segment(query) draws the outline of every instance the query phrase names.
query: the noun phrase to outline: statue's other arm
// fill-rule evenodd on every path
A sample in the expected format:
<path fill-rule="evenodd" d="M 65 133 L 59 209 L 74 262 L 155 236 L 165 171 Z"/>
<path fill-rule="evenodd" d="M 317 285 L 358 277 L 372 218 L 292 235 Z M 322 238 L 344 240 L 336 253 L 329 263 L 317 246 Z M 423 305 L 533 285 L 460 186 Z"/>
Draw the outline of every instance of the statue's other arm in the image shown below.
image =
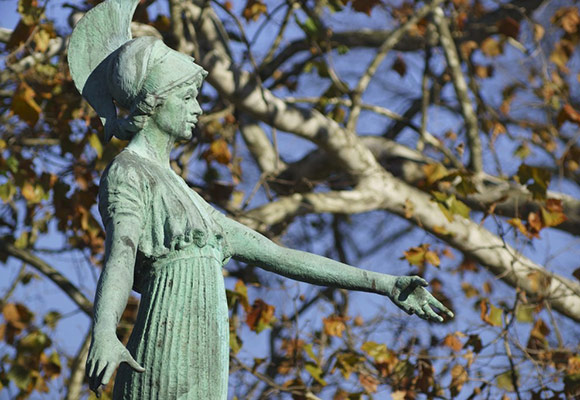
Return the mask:
<path fill-rule="evenodd" d="M 106 242 L 105 263 L 97 287 L 94 306 L 94 320 L 91 345 L 87 362 L 87 373 L 90 389 L 97 392 L 101 385 L 106 385 L 117 367 L 121 362 L 127 362 L 131 367 L 140 372 L 144 370 L 133 358 L 129 352 L 118 339 L 116 335 L 116 329 L 127 303 L 133 284 L 133 273 L 140 230 L 135 228 L 140 226 L 140 221 L 136 218 L 126 215 L 121 218 L 109 220 L 106 227 Z"/>
<path fill-rule="evenodd" d="M 428 285 L 425 280 L 417 276 L 395 276 L 362 270 L 318 255 L 286 248 L 277 245 L 262 235 L 224 216 L 221 221 L 232 257 L 242 261 L 255 264 L 264 269 L 293 279 L 318 285 L 327 286 L 375 293 L 387 296 L 398 306 L 410 314 L 415 314 L 424 319 L 440 322 L 444 319 L 431 308 L 435 307 L 452 318 L 454 314 L 437 300 L 423 287 Z"/>

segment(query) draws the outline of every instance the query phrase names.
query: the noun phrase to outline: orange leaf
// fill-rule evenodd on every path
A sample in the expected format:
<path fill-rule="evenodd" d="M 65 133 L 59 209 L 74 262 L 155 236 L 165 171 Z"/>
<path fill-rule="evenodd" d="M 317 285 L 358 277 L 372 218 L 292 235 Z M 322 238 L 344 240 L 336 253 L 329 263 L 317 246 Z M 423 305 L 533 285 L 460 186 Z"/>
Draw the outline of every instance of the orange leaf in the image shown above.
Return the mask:
<path fill-rule="evenodd" d="M 231 153 L 229 150 L 227 143 L 223 138 L 219 138 L 211 143 L 210 148 L 203 153 L 204 159 L 208 162 L 214 160 L 221 164 L 227 165 L 230 164 L 232 157 Z"/>
<path fill-rule="evenodd" d="M 450 348 L 454 351 L 457 352 L 461 350 L 463 346 L 463 345 L 457 336 L 453 334 L 448 334 L 444 339 L 443 344 L 444 342 L 444 345 Z"/>
<path fill-rule="evenodd" d="M 575 124 L 580 125 L 580 113 L 573 108 L 570 104 L 565 104 L 558 114 L 557 119 L 557 124 L 559 128 L 563 123 L 568 121 Z"/>

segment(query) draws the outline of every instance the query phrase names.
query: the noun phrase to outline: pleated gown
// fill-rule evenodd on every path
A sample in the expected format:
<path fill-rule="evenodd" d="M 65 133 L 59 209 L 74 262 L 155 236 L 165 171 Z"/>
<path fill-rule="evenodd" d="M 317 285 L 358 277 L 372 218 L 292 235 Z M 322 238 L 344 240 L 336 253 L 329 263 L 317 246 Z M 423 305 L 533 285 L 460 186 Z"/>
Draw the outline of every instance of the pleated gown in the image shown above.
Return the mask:
<path fill-rule="evenodd" d="M 142 373 L 135 372 L 126 364 L 122 364 L 117 375 L 114 395 L 114 399 L 188 399 L 226 399 L 228 371 L 227 366 L 229 349 L 227 311 L 225 292 L 221 270 L 221 259 L 214 257 L 218 250 L 208 245 L 203 248 L 191 248 L 171 255 L 155 262 L 151 276 L 143 293 L 136 323 L 127 347 L 138 363 L 147 369 Z"/>
<path fill-rule="evenodd" d="M 136 372 L 125 363 L 120 365 L 116 376 L 113 399 L 118 400 L 226 400 L 229 359 L 229 324 L 222 270 L 229 254 L 220 223 L 224 217 L 187 186 L 185 182 L 170 169 L 156 164 L 126 148 L 109 165 L 102 177 L 99 192 L 99 209 L 107 232 L 118 224 L 132 224 L 141 231 L 135 266 L 134 288 L 142 295 L 136 322 L 129 340 L 127 347 L 138 363 L 146 369 L 143 373 Z"/>

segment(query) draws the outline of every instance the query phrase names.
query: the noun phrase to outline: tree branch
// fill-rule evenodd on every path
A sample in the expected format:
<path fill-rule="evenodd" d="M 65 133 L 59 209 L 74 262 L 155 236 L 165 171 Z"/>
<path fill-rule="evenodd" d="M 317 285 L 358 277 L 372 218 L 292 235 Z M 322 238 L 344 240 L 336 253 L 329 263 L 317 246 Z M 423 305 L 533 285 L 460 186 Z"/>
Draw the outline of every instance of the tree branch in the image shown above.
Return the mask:
<path fill-rule="evenodd" d="M 67 294 L 70 299 L 86 314 L 91 316 L 93 311 L 93 303 L 87 299 L 70 281 L 51 266 L 28 251 L 16 248 L 15 246 L 0 239 L 0 251 L 18 259 L 26 263 L 44 275 L 54 283 Z"/>
<path fill-rule="evenodd" d="M 439 32 L 440 41 L 451 73 L 453 85 L 465 120 L 467 141 L 470 151 L 470 166 L 475 172 L 479 172 L 483 170 L 482 149 L 477 120 L 468 92 L 467 85 L 462 71 L 458 53 L 446 19 L 441 7 L 436 7 L 433 13 L 433 18 Z"/>

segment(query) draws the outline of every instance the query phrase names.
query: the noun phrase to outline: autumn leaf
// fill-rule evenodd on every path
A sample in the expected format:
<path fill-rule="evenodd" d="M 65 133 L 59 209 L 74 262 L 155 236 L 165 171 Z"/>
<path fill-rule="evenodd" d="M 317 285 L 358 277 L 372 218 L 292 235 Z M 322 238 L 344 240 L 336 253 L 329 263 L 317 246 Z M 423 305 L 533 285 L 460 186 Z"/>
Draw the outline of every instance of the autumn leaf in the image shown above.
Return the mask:
<path fill-rule="evenodd" d="M 19 330 L 25 329 L 31 321 L 34 315 L 29 311 L 27 307 L 21 304 L 15 303 L 6 303 L 2 309 L 2 311 L 5 322 L 11 325 Z"/>
<path fill-rule="evenodd" d="M 496 381 L 498 388 L 511 392 L 515 391 L 514 382 L 514 377 L 517 383 L 518 378 L 517 373 L 516 371 L 515 376 L 511 370 L 503 373 L 497 376 Z"/>
<path fill-rule="evenodd" d="M 257 21 L 261 15 L 267 13 L 267 6 L 260 0 L 248 0 L 242 13 L 243 17 L 248 21 L 252 20 Z"/>
<path fill-rule="evenodd" d="M 209 148 L 204 152 L 202 156 L 208 163 L 214 160 L 221 164 L 226 165 L 231 164 L 232 156 L 227 143 L 224 138 L 219 138 L 211 143 Z"/>
<path fill-rule="evenodd" d="M 343 332 L 346 328 L 345 322 L 348 318 L 337 316 L 331 316 L 328 318 L 323 318 L 323 324 L 325 333 L 330 336 L 342 337 Z"/>
<path fill-rule="evenodd" d="M 15 92 L 11 105 L 11 111 L 23 121 L 33 127 L 39 119 L 42 110 L 35 99 L 35 91 L 22 80 Z"/>
<path fill-rule="evenodd" d="M 456 198 L 455 194 L 450 194 L 434 191 L 430 192 L 442 212 L 449 222 L 452 222 L 454 219 L 454 215 L 459 215 L 466 219 L 470 217 L 469 216 L 470 208 L 464 203 Z"/>
<path fill-rule="evenodd" d="M 422 169 L 425 175 L 428 185 L 431 186 L 435 183 L 443 178 L 448 175 L 448 171 L 441 163 L 431 163 L 423 166 Z"/>
<path fill-rule="evenodd" d="M 359 355 L 351 352 L 341 353 L 337 355 L 335 367 L 337 367 L 345 379 L 349 379 L 350 375 L 356 369 L 359 364 L 364 363 L 365 359 Z"/>
<path fill-rule="evenodd" d="M 271 328 L 271 324 L 276 321 L 274 314 L 275 307 L 266 303 L 262 299 L 257 299 L 252 306 L 251 310 L 247 315 L 246 322 L 252 331 L 259 333 L 265 329 Z"/>
<path fill-rule="evenodd" d="M 490 303 L 487 300 L 483 299 L 480 302 L 480 318 L 485 322 L 490 325 L 500 327 L 502 326 L 502 320 L 503 310 L 494 306 L 494 305 Z"/>
<path fill-rule="evenodd" d="M 556 119 L 558 128 L 560 127 L 566 122 L 570 122 L 580 126 L 580 112 L 576 111 L 570 104 L 565 104 L 560 111 Z"/>
<path fill-rule="evenodd" d="M 549 59 L 553 63 L 562 71 L 566 73 L 568 72 L 567 64 L 570 59 L 575 48 L 575 45 L 571 41 L 566 39 L 563 39 L 555 44 L 554 49 L 550 55 Z"/>
<path fill-rule="evenodd" d="M 304 368 L 320 385 L 325 386 L 327 385 L 326 381 L 322 378 L 323 372 L 321 368 L 315 364 L 310 362 L 309 362 L 305 364 Z"/>
<path fill-rule="evenodd" d="M 352 0 L 352 7 L 355 11 L 360 12 L 362 12 L 370 16 L 373 8 L 378 5 L 383 3 L 382 2 L 381 0 Z"/>
<path fill-rule="evenodd" d="M 506 17 L 498 22 L 497 25 L 498 32 L 504 35 L 512 38 L 517 39 L 519 34 L 520 26 L 519 22 L 514 19 L 510 17 Z"/>
<path fill-rule="evenodd" d="M 544 168 L 530 166 L 525 164 L 521 164 L 518 169 L 516 177 L 518 182 L 526 187 L 533 195 L 534 199 L 545 199 L 547 190 L 551 180 L 551 175 L 550 171 Z"/>
<path fill-rule="evenodd" d="M 555 199 L 547 199 L 546 203 L 546 207 L 541 207 L 540 209 L 543 226 L 548 227 L 553 227 L 558 225 L 562 223 L 568 219 L 564 213 L 561 200 Z"/>
<path fill-rule="evenodd" d="M 573 34 L 577 32 L 580 25 L 580 16 L 578 8 L 574 6 L 569 7 L 564 7 L 557 10 L 554 14 L 551 19 L 551 23 L 562 28 L 566 33 Z"/>
<path fill-rule="evenodd" d="M 438 255 L 433 251 L 429 250 L 430 246 L 429 244 L 423 244 L 417 247 L 413 247 L 408 250 L 404 252 L 404 258 L 412 265 L 423 267 L 428 263 L 429 263 L 436 267 L 440 266 L 440 260 Z"/>
<path fill-rule="evenodd" d="M 377 379 L 370 375 L 364 373 L 360 373 L 362 374 L 359 374 L 359 382 L 366 392 L 371 394 L 376 392 L 378 387 L 380 383 Z"/>
<path fill-rule="evenodd" d="M 407 71 L 407 66 L 403 58 L 399 55 L 395 60 L 392 66 L 393 70 L 398 73 L 401 78 L 405 76 Z"/>
<path fill-rule="evenodd" d="M 469 379 L 468 373 L 463 366 L 459 364 L 455 364 L 451 369 L 451 392 L 453 396 L 456 396 L 461 390 L 463 386 Z"/>
<path fill-rule="evenodd" d="M 491 37 L 489 37 L 482 42 L 480 48 L 483 53 L 487 56 L 492 58 L 502 54 L 503 50 L 502 45 L 495 39 Z"/>
<path fill-rule="evenodd" d="M 443 343 L 444 345 L 450 348 L 454 351 L 456 352 L 460 351 L 463 347 L 463 345 L 456 334 L 449 334 L 444 338 Z"/>

